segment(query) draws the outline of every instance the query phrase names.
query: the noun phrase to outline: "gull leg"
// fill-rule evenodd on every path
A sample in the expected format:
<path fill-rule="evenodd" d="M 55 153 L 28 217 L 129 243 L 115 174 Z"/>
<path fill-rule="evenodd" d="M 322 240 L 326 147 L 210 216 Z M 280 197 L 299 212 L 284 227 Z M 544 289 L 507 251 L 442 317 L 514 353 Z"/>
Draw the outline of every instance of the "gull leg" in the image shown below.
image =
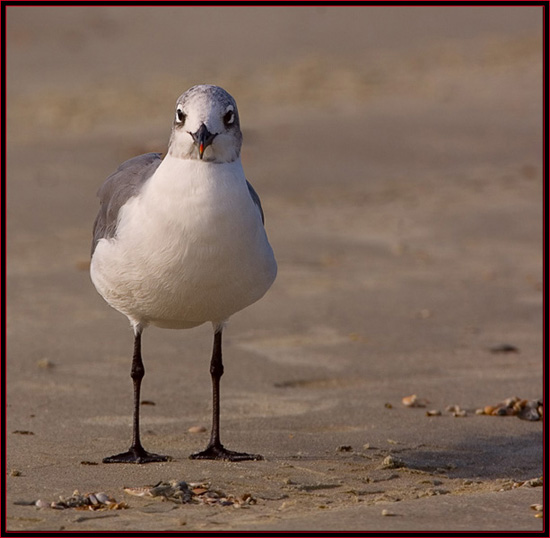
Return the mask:
<path fill-rule="evenodd" d="M 140 435 L 140 397 L 141 383 L 145 373 L 144 367 L 141 354 L 141 329 L 135 329 L 134 351 L 131 372 L 131 377 L 133 381 L 134 397 L 133 432 L 132 444 L 127 452 L 104 458 L 102 463 L 143 463 L 167 461 L 169 457 L 148 452 L 141 446 Z"/>
<path fill-rule="evenodd" d="M 190 459 L 211 459 L 231 461 L 260 460 L 264 458 L 260 455 L 236 452 L 228 450 L 220 443 L 220 428 L 219 424 L 220 410 L 220 380 L 224 372 L 222 357 L 222 328 L 219 327 L 215 329 L 213 349 L 210 370 L 212 381 L 213 409 L 211 437 L 208 446 L 204 451 L 190 455 Z"/>

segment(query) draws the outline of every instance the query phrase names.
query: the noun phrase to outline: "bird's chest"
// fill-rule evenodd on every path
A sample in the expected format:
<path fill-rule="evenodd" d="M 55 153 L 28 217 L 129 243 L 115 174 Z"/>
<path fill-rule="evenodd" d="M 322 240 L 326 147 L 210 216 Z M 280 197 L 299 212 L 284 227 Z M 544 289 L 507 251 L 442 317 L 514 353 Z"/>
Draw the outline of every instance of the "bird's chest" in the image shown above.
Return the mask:
<path fill-rule="evenodd" d="M 194 279 L 225 278 L 248 258 L 255 255 L 260 231 L 260 218 L 248 192 L 245 180 L 234 167 L 223 165 L 209 165 L 192 174 L 189 170 L 162 172 L 148 185 L 143 197 L 135 200 L 136 207 L 130 207 L 127 216 L 127 229 L 132 231 L 131 243 L 142 267 L 150 273 L 161 275 L 166 272 L 179 273 L 182 279 Z"/>

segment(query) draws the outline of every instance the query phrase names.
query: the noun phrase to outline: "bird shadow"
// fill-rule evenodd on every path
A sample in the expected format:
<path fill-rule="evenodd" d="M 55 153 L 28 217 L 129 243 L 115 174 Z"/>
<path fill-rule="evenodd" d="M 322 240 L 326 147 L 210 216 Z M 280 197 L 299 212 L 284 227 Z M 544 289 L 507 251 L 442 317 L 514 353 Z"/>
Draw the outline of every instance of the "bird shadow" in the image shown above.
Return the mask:
<path fill-rule="evenodd" d="M 510 436 L 499 435 L 480 438 L 472 437 L 450 448 L 442 448 L 430 447 L 422 445 L 414 448 L 404 449 L 401 455 L 408 468 L 432 472 L 441 469 L 446 470 L 449 477 L 460 478 L 469 478 L 492 479 L 498 478 L 527 479 L 542 475 L 544 454 L 543 431 L 539 431 Z"/>

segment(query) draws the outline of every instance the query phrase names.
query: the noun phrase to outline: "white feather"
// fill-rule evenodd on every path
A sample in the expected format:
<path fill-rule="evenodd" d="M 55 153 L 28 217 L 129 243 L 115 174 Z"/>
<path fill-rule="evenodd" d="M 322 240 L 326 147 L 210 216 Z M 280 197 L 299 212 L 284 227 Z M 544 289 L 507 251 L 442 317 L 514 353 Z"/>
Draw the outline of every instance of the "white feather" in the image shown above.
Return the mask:
<path fill-rule="evenodd" d="M 140 193 L 121 208 L 116 236 L 111 239 L 100 239 L 92 258 L 91 274 L 94 285 L 109 304 L 126 315 L 134 325 L 144 327 L 150 323 L 165 328 L 189 328 L 209 321 L 219 325 L 233 314 L 260 299 L 270 287 L 276 276 L 276 263 L 261 220 L 260 212 L 250 196 L 240 159 L 227 163 L 215 163 L 179 158 L 168 154 Z"/>

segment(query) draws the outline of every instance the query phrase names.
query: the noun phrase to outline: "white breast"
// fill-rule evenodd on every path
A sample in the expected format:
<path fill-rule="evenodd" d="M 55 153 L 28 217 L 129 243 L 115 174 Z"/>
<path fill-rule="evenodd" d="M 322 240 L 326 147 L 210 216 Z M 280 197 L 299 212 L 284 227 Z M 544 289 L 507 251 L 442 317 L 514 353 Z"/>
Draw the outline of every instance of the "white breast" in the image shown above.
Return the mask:
<path fill-rule="evenodd" d="M 102 239 L 97 246 L 92 261 L 92 279 L 96 287 L 110 305 L 127 315 L 132 322 L 176 328 L 192 327 L 207 321 L 220 322 L 261 298 L 272 284 L 276 274 L 276 263 L 262 224 L 259 210 L 251 199 L 240 160 L 231 163 L 217 164 L 193 160 L 184 160 L 167 156 L 139 195 L 133 198 L 122 208 L 116 237 L 110 240 Z"/>

